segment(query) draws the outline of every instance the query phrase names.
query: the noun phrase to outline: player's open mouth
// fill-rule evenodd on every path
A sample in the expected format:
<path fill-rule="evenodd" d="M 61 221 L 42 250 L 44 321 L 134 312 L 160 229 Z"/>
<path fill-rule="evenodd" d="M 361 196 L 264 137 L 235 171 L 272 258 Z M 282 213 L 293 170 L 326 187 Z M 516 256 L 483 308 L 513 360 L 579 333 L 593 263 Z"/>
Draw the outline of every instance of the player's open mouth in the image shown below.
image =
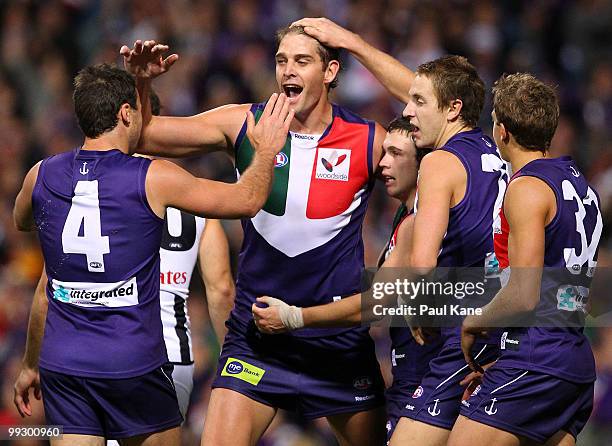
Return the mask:
<path fill-rule="evenodd" d="M 395 180 L 395 178 L 387 175 L 383 175 L 383 178 L 385 185 L 388 185 L 394 182 Z"/>
<path fill-rule="evenodd" d="M 295 84 L 286 84 L 284 85 L 283 86 L 283 90 L 285 94 L 291 101 L 291 102 L 295 102 L 303 90 L 303 87 L 300 86 Z"/>

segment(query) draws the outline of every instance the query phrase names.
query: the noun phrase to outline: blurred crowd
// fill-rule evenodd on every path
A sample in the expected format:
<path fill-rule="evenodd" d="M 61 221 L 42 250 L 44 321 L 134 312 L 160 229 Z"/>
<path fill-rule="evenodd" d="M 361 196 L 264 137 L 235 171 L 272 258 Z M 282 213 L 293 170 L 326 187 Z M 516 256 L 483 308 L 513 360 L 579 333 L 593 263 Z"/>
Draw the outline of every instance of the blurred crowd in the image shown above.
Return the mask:
<path fill-rule="evenodd" d="M 224 104 L 264 101 L 276 87 L 274 72 L 275 30 L 302 17 L 325 16 L 358 33 L 373 45 L 390 53 L 411 68 L 447 53 L 466 55 L 489 86 L 504 72 L 528 71 L 557 86 L 563 114 L 552 147 L 553 155 L 572 155 L 600 194 L 604 215 L 604 234 L 599 258 L 601 266 L 612 264 L 612 52 L 612 2 L 608 0 L 534 0 L 528 1 L 354 0 L 0 0 L 0 425 L 22 423 L 43 424 L 42 406 L 36 404 L 33 417 L 22 422 L 12 404 L 12 389 L 25 344 L 28 313 L 42 263 L 35 235 L 18 233 L 12 225 L 12 206 L 26 171 L 41 158 L 77 147 L 83 138 L 74 117 L 71 96 L 73 75 L 84 65 L 101 62 L 121 62 L 117 54 L 122 43 L 131 46 L 135 39 L 154 39 L 168 44 L 181 57 L 170 72 L 153 83 L 162 101 L 162 115 L 192 115 Z M 196 278 L 190 305 L 196 363 L 196 381 L 185 431 L 185 445 L 198 444 L 219 348 L 209 325 L 204 291 Z M 333 101 L 385 125 L 403 109 L 357 61 L 344 54 L 339 87 L 333 92 Z M 612 327 L 588 330 L 596 353 L 598 372 L 595 410 L 579 445 L 604 445 L 612 436 Z M 305 422 L 281 412 L 262 441 L 264 445 L 319 445 L 336 444 L 324 422 Z M 376 187 L 364 229 L 368 266 L 372 266 L 388 235 L 396 204 L 386 197 L 383 187 Z M 180 162 L 196 175 L 229 181 L 236 177 L 229 158 L 216 154 Z M 238 222 L 225 222 L 234 261 L 242 239 Z M 388 372 L 387 347 L 382 329 L 375 330 L 383 369 Z M 490 94 L 480 125 L 490 133 Z"/>

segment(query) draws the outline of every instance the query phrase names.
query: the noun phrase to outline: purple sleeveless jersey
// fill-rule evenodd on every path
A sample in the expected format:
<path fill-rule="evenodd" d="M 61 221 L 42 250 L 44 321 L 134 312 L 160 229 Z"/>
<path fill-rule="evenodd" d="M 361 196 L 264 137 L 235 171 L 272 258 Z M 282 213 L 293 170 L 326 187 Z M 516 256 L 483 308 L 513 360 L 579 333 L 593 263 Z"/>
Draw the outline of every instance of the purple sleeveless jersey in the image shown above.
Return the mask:
<path fill-rule="evenodd" d="M 536 309 L 538 320 L 545 321 L 562 312 L 567 315 L 573 312 L 577 315 L 585 313 L 588 300 L 589 288 L 596 264 L 598 248 L 603 226 L 598 196 L 569 156 L 553 159 L 540 159 L 530 162 L 514 175 L 513 179 L 522 176 L 531 176 L 543 180 L 556 193 L 557 213 L 545 231 L 545 256 L 540 301 Z M 502 355 L 499 361 L 500 366 L 537 371 L 574 382 L 584 383 L 595 381 L 595 365 L 591 348 L 582 328 L 554 327 L 513 328 L 501 336 Z"/>
<path fill-rule="evenodd" d="M 77 149 L 45 159 L 42 163 L 32 197 L 34 215 L 44 256 L 49 283 L 46 291 L 49 302 L 47 318 L 39 366 L 52 371 L 84 377 L 105 378 L 127 378 L 147 373 L 167 361 L 160 316 L 159 289 L 159 252 L 163 223 L 152 211 L 146 199 L 145 180 L 151 160 L 129 156 L 117 150 L 105 151 L 87 151 Z"/>
<path fill-rule="evenodd" d="M 464 198 L 454 207 L 450 209 L 446 236 L 443 239 L 438 259 L 437 266 L 451 268 L 464 267 L 483 268 L 483 274 L 497 271 L 497 262 L 494 252 L 493 235 L 494 229 L 500 225 L 499 214 L 508 178 L 505 163 L 501 158 L 494 142 L 478 128 L 453 135 L 441 149 L 454 154 L 462 163 L 467 173 L 467 184 Z M 460 343 L 460 320 L 455 328 L 441 328 L 445 343 Z M 487 293 L 492 297 L 499 288 L 499 279 L 487 281 Z M 495 343 L 493 335 L 486 343 Z"/>

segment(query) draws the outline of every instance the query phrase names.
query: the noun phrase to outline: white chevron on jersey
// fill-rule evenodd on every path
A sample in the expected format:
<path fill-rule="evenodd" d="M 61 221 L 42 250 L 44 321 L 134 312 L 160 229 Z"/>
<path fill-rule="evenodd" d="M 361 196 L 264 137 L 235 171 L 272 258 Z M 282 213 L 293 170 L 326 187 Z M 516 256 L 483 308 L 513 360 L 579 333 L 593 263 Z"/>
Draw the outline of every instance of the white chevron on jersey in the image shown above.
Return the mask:
<path fill-rule="evenodd" d="M 171 250 L 160 248 L 160 298 L 161 314 L 165 344 L 170 362 L 182 363 L 192 361 L 193 359 L 189 316 L 187 310 L 187 300 L 189 296 L 189 284 L 197 261 L 200 242 L 205 225 L 205 218 L 195 217 L 195 238 L 191 246 L 184 246 L 179 250 Z M 180 237 L 183 231 L 181 215 L 181 211 L 173 208 L 168 208 L 166 214 L 166 221 L 168 232 L 172 237 Z M 184 357 L 188 354 L 189 360 Z"/>
<path fill-rule="evenodd" d="M 306 217 L 306 212 L 311 181 L 317 146 L 320 135 L 307 135 L 315 138 L 291 138 L 291 144 L 290 167 L 285 214 L 281 216 L 274 215 L 262 210 L 251 220 L 256 230 L 269 244 L 289 257 L 293 257 L 323 245 L 335 237 L 350 221 L 352 213 L 361 204 L 361 197 L 366 190 L 365 186 L 356 193 L 349 207 L 339 215 L 323 219 L 310 219 Z"/>

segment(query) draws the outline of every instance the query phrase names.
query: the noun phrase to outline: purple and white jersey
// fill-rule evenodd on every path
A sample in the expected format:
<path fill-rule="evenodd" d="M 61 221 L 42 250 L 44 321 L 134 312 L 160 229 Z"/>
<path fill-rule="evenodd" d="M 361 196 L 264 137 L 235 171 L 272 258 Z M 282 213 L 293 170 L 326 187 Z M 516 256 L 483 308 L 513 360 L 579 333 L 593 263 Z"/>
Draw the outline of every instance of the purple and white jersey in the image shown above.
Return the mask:
<path fill-rule="evenodd" d="M 151 209 L 146 198 L 145 180 L 151 160 L 129 156 L 117 150 L 89 151 L 76 149 L 45 159 L 41 164 L 32 196 L 33 209 L 49 280 L 46 292 L 49 302 L 45 331 L 40 358 L 40 366 L 51 371 L 84 377 L 105 378 L 128 378 L 149 372 L 167 361 L 162 332 L 159 297 L 159 252 L 163 222 Z"/>
<path fill-rule="evenodd" d="M 536 311 L 537 319 L 542 322 L 552 318 L 559 312 L 585 314 L 589 295 L 589 288 L 597 261 L 598 247 L 603 227 L 598 194 L 592 189 L 571 158 L 567 156 L 553 159 L 539 159 L 530 162 L 512 177 L 531 176 L 541 179 L 555 192 L 557 207 L 557 213 L 545 230 L 545 256 L 540 298 Z M 574 382 L 591 382 L 595 380 L 595 365 L 591 348 L 582 328 L 558 327 L 532 327 L 511 329 L 503 334 L 501 340 L 502 355 L 498 363 L 504 366 L 537 371 Z M 507 245 L 498 244 L 496 248 L 502 257 L 507 255 Z"/>
<path fill-rule="evenodd" d="M 341 107 L 334 105 L 332 123 L 322 135 L 290 133 L 281 152 L 276 156 L 273 187 L 267 202 L 255 217 L 242 220 L 244 239 L 239 258 L 235 305 L 229 324 L 238 323 L 243 326 L 252 321 L 251 306 L 258 296 L 267 295 L 279 297 L 290 305 L 309 306 L 324 304 L 360 292 L 364 250 L 361 229 L 373 181 L 372 151 L 375 132 L 375 122 L 365 120 Z M 248 167 L 253 156 L 253 149 L 245 135 L 246 123 L 236 141 L 236 167 L 241 174 Z M 368 328 L 349 329 L 302 329 L 290 336 L 313 338 L 351 332 L 360 340 Z M 254 104 L 251 110 L 258 120 L 265 104 Z"/>
<path fill-rule="evenodd" d="M 496 275 L 498 263 L 494 251 L 493 234 L 500 230 L 501 222 L 499 214 L 508 179 L 506 164 L 501 158 L 495 143 L 478 128 L 469 131 L 461 132 L 451 137 L 445 145 L 439 149 L 452 153 L 462 162 L 467 174 L 465 196 L 457 205 L 450 209 L 447 231 L 443 239 L 438 257 L 437 267 L 482 267 L 485 272 L 485 278 L 492 279 L 490 283 L 499 283 Z M 460 343 L 460 327 L 441 329 L 447 343 Z M 499 286 L 492 285 L 492 296 Z M 415 201 L 415 210 L 418 209 Z"/>

